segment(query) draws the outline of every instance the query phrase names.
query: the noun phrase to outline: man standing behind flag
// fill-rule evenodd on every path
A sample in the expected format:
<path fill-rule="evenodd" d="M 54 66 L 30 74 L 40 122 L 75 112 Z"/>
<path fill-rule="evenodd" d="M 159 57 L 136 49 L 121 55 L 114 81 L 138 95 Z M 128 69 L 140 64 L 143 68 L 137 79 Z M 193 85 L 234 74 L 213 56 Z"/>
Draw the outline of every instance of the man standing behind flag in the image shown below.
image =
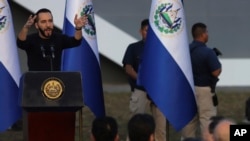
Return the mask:
<path fill-rule="evenodd" d="M 216 54 L 214 50 L 207 47 L 206 44 L 208 40 L 208 35 L 207 26 L 202 23 L 197 23 L 192 26 L 192 32 L 193 40 L 190 46 L 190 50 L 192 66 L 194 79 L 195 88 L 195 92 L 198 110 L 198 117 L 196 117 L 182 130 L 183 137 L 193 137 L 196 135 L 197 129 L 200 125 L 201 133 L 204 133 L 210 122 L 210 118 L 217 115 L 217 98 L 215 93 L 215 89 L 216 83 L 221 72 L 221 65 Z"/>
<path fill-rule="evenodd" d="M 82 15 L 87 15 L 88 22 L 84 28 L 81 31 L 84 37 L 81 43 L 80 47 L 64 50 L 63 55 L 63 59 L 62 70 L 67 71 L 80 71 L 83 76 L 82 84 L 84 96 L 84 103 L 89 107 L 96 117 L 100 117 L 105 116 L 105 110 L 103 93 L 101 73 L 98 48 L 94 16 L 94 8 L 91 0 L 67 0 L 66 3 L 65 13 L 64 26 L 63 32 L 68 35 L 72 35 L 74 32 L 74 28 L 72 18 L 74 15 L 74 13 L 78 13 Z"/>
<path fill-rule="evenodd" d="M 135 43 L 130 44 L 127 49 L 124 56 L 123 61 L 125 71 L 128 76 L 128 78 L 132 93 L 130 99 L 130 103 L 129 107 L 130 107 L 131 116 L 132 116 L 138 113 L 145 113 L 147 107 L 150 103 L 151 110 L 156 123 L 155 136 L 156 141 L 166 141 L 166 119 L 162 113 L 151 100 L 148 99 L 148 96 L 146 91 L 143 86 L 136 84 L 137 79 L 137 75 L 139 64 L 141 60 L 143 52 L 148 28 L 149 24 L 149 20 L 148 19 L 144 19 L 141 23 L 140 33 L 143 39 Z"/>
<path fill-rule="evenodd" d="M 34 16 L 30 14 L 30 16 L 18 35 L 17 42 L 18 47 L 25 50 L 28 58 L 28 63 L 29 71 L 59 71 L 61 67 L 61 60 L 62 50 L 68 48 L 79 46 L 81 42 L 82 38 L 82 34 L 81 29 L 86 25 L 87 21 L 87 17 L 84 15 L 78 18 L 76 14 L 74 17 L 75 30 L 73 38 L 69 36 L 54 32 L 53 16 L 50 10 L 45 8 L 43 8 L 38 10 Z M 34 24 L 36 29 L 37 29 L 38 33 L 35 33 L 28 35 L 29 28 Z"/>
<path fill-rule="evenodd" d="M 152 0 L 151 10 L 149 18 L 150 24 L 149 25 L 143 56 L 138 75 L 138 83 L 144 86 L 151 99 L 162 112 L 175 129 L 179 131 L 195 116 L 197 109 L 194 94 L 192 70 L 188 45 L 183 5 L 181 0 Z"/>
<path fill-rule="evenodd" d="M 4 132 L 7 128 L 11 127 L 14 122 L 21 118 L 21 110 L 22 112 L 20 105 L 18 104 L 19 82 L 21 75 L 20 67 L 18 57 L 17 48 L 15 42 L 15 37 L 12 18 L 11 11 L 8 3 L 7 0 L 0 0 L 0 41 L 1 45 L 0 50 L 0 101 L 0 132 Z"/>

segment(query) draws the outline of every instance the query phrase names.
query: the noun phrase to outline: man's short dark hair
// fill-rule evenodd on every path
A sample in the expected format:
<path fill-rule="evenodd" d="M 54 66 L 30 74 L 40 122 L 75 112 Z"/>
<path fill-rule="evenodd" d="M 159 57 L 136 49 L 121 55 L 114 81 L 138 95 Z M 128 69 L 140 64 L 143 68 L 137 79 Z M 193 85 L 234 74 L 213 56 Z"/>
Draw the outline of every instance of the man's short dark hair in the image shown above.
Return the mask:
<path fill-rule="evenodd" d="M 148 114 L 136 114 L 129 120 L 128 125 L 128 132 L 130 141 L 148 141 L 148 140 L 153 133 L 154 135 L 155 129 L 155 122 L 152 116 Z"/>
<path fill-rule="evenodd" d="M 214 116 L 210 118 L 210 122 L 211 121 L 208 127 L 209 133 L 212 134 L 214 133 L 215 128 L 218 124 L 219 122 L 225 119 L 225 117 L 221 116 Z"/>
<path fill-rule="evenodd" d="M 92 130 L 91 130 L 94 137 L 96 141 L 114 141 L 114 140 L 116 137 L 118 133 L 118 128 L 116 120 L 112 117 L 106 116 L 107 117 L 103 117 L 95 118 L 93 122 L 92 123 Z"/>
<path fill-rule="evenodd" d="M 192 28 L 192 32 L 191 30 L 193 38 L 196 38 L 200 36 L 204 33 L 207 32 L 207 26 L 203 23 L 197 23 L 193 25 Z"/>
<path fill-rule="evenodd" d="M 38 14 L 43 13 L 51 13 L 51 15 L 52 15 L 51 11 L 49 9 L 45 8 L 42 8 L 40 9 L 34 14 L 38 16 Z M 38 17 L 36 17 L 35 22 L 39 21 L 38 20 Z"/>
<path fill-rule="evenodd" d="M 141 25 L 141 29 L 145 28 L 144 27 L 149 25 L 149 20 L 148 19 L 144 19 L 143 21 L 142 19 Z"/>

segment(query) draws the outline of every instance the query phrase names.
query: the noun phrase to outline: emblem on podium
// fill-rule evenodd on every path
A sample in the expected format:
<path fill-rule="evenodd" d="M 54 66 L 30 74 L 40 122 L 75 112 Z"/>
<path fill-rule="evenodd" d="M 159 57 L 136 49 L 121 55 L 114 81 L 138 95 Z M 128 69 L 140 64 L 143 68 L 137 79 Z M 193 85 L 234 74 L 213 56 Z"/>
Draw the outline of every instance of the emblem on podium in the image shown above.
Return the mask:
<path fill-rule="evenodd" d="M 64 87 L 65 88 L 63 81 L 58 78 L 54 77 L 51 77 L 47 79 L 43 82 L 41 89 L 42 92 L 44 97 L 45 97 L 51 100 L 55 100 L 59 99 L 62 95 L 64 91 Z"/>

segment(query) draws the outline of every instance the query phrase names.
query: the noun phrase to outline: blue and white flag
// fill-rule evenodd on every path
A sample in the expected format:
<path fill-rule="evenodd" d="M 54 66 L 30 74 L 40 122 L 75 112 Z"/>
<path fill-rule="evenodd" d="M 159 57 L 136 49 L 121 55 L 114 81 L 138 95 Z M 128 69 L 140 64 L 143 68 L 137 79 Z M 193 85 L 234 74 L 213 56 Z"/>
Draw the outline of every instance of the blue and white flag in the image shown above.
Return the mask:
<path fill-rule="evenodd" d="M 146 42 L 141 64 L 139 70 L 138 83 L 144 86 L 152 100 L 163 113 L 175 129 L 178 130 L 182 129 L 194 116 L 197 110 L 194 94 L 194 89 L 192 72 L 186 28 L 183 5 L 181 0 L 152 0 L 151 10 L 149 18 L 150 24 L 148 29 Z"/>
<path fill-rule="evenodd" d="M 103 94 L 102 81 L 98 49 L 94 16 L 94 10 L 93 5 L 91 0 L 67 0 L 66 3 L 65 15 L 64 24 L 64 30 L 63 28 L 64 33 L 68 35 L 73 36 L 75 32 L 74 21 L 75 14 L 79 16 L 86 14 L 88 17 L 88 24 L 82 29 L 83 37 L 82 43 L 79 47 L 68 49 L 63 52 L 62 70 L 67 71 L 79 71 L 82 73 L 83 87 L 83 96 L 84 102 L 91 110 L 97 117 L 104 116 L 105 114 L 104 99 Z"/>
<path fill-rule="evenodd" d="M 19 80 L 21 76 L 20 66 L 19 64 L 18 55 L 15 36 L 14 31 L 12 17 L 10 8 L 8 3 L 7 0 L 1 0 L 0 3 L 0 58 L 0 132 L 3 132 L 19 119 L 21 118 L 21 108 L 18 102 L 19 86 Z"/>

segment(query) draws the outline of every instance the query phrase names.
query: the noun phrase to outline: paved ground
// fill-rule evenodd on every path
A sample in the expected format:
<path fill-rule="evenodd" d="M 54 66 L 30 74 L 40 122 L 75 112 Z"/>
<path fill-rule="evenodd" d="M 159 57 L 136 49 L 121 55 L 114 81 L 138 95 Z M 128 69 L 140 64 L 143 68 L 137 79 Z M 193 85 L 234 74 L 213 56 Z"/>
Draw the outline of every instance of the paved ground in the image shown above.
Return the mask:
<path fill-rule="evenodd" d="M 22 130 L 15 130 L 11 129 L 13 130 L 8 130 L 2 133 L 0 133 L 0 141 L 23 141 L 23 134 Z M 104 92 L 112 93 L 129 92 L 130 90 L 130 89 L 129 85 L 125 84 L 120 85 L 106 84 L 104 85 L 103 86 Z M 250 88 L 248 87 L 237 87 L 233 88 L 225 87 L 221 87 L 217 89 L 217 91 L 230 92 L 237 92 L 241 91 L 242 92 L 250 92 Z"/>

